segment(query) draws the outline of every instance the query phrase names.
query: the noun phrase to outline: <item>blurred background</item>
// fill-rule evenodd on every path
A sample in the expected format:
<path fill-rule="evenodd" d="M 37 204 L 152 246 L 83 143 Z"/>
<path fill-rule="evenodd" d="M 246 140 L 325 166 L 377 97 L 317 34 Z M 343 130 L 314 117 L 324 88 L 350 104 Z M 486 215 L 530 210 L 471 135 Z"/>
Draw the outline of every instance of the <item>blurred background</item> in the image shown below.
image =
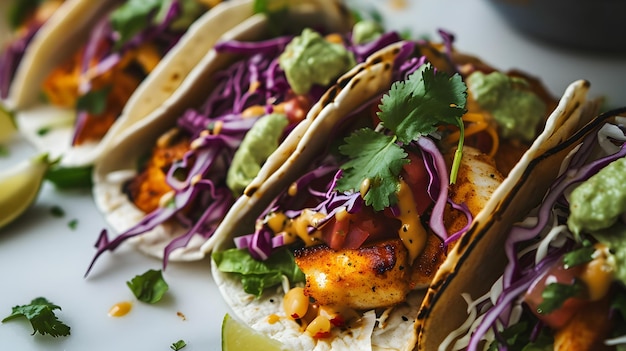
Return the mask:
<path fill-rule="evenodd" d="M 416 36 L 425 36 L 434 40 L 438 39 L 437 29 L 443 29 L 455 35 L 455 48 L 480 57 L 500 69 L 520 69 L 539 77 L 554 95 L 560 96 L 569 83 L 580 78 L 591 81 L 591 97 L 606 96 L 606 108 L 626 105 L 626 27 L 617 19 L 625 13 L 626 1 L 620 0 L 404 0 L 347 0 L 347 4 L 371 11 L 379 11 L 388 27 L 409 32 Z"/>

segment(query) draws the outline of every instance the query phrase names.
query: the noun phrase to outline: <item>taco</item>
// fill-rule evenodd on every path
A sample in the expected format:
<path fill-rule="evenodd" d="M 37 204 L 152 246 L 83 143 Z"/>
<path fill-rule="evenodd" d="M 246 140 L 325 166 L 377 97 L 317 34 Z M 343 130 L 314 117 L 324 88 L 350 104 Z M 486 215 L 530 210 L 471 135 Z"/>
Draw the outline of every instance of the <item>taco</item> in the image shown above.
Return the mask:
<path fill-rule="evenodd" d="M 303 118 L 308 114 L 318 114 L 310 108 L 336 79 L 374 51 L 400 39 L 395 32 L 360 43 L 351 40 L 348 34 L 352 28 L 352 17 L 340 3 L 333 1 L 306 1 L 254 15 L 224 35 L 207 56 L 163 107 L 147 118 L 141 128 L 135 128 L 94 166 L 94 195 L 97 205 L 118 237 L 109 241 L 106 232 L 102 234 L 96 257 L 129 239 L 141 252 L 168 260 L 200 260 L 213 244 L 216 230 L 225 214 L 260 168 L 278 168 L 295 144 L 282 145 L 287 134 L 292 141 L 301 138 L 314 120 Z M 280 156 L 265 160 L 279 146 Z M 143 163 L 138 171 L 136 163 Z"/>
<path fill-rule="evenodd" d="M 526 175 L 502 203 L 501 214 L 488 230 L 483 230 L 461 255 L 433 298 L 422 340 L 423 349 L 432 349 L 439 344 L 441 350 L 478 349 L 484 347 L 515 350 L 524 348 L 566 350 L 615 350 L 626 345 L 626 323 L 623 250 L 624 226 L 624 192 L 622 178 L 626 153 L 624 127 L 626 108 L 603 113 L 575 134 L 530 163 Z M 481 284 L 470 280 L 480 274 Z M 433 325 L 438 325 L 440 329 L 432 333 Z M 490 252 L 488 259 L 484 252 Z"/>
<path fill-rule="evenodd" d="M 450 34 L 443 32 L 444 44 L 405 41 L 394 44 L 376 53 L 343 77 L 319 102 L 321 112 L 302 138 L 284 166 L 252 182 L 224 220 L 231 225 L 219 228 L 220 243 L 213 249 L 213 276 L 226 301 L 244 322 L 295 349 L 413 350 L 418 338 L 414 323 L 426 289 L 448 253 L 476 221 L 490 215 L 485 209 L 505 195 L 500 184 L 520 175 L 510 169 L 523 168 L 526 154 L 540 154 L 545 151 L 541 143 L 554 143 L 573 132 L 580 122 L 588 84 L 581 82 L 573 85 L 558 102 L 545 93 L 538 81 L 518 72 L 500 72 L 474 57 L 462 54 L 452 48 Z M 230 217 L 242 211 L 250 214 L 234 222 Z M 518 125 L 526 113 L 534 118 Z M 529 126 L 530 132 L 521 131 L 521 125 Z M 518 98 L 533 103 L 519 105 Z"/>
<path fill-rule="evenodd" d="M 82 26 L 70 27 L 69 18 L 55 26 L 53 33 L 35 38 L 42 43 L 29 52 L 32 67 L 41 67 L 39 74 L 28 73 L 28 79 L 14 89 L 13 99 L 19 129 L 37 147 L 48 152 L 54 157 L 63 156 L 61 163 L 67 166 L 90 165 L 129 127 L 160 106 L 176 89 L 222 34 L 253 14 L 247 1 L 234 1 L 210 7 L 211 1 L 189 0 L 162 0 L 146 2 L 141 0 L 110 1 L 100 1 L 95 15 L 80 21 L 88 21 Z M 49 60 L 48 50 L 54 50 L 57 58 Z M 65 43 L 62 48 L 49 48 L 52 44 Z M 97 2 L 83 1 L 91 6 Z"/>
<path fill-rule="evenodd" d="M 64 52 L 58 48 L 59 43 L 49 38 L 66 38 L 68 49 L 77 41 L 84 37 L 84 31 L 100 11 L 105 11 L 112 6 L 112 1 L 105 1 L 93 2 L 81 0 L 43 0 L 39 1 L 13 1 L 3 2 L 2 6 L 7 26 L 8 35 L 2 47 L 0 58 L 0 98 L 12 107 L 23 107 L 25 94 L 31 94 L 28 89 L 47 74 L 49 65 L 43 65 L 38 62 L 44 58 L 52 63 L 59 62 L 63 59 Z M 76 30 L 68 31 L 69 27 Z"/>

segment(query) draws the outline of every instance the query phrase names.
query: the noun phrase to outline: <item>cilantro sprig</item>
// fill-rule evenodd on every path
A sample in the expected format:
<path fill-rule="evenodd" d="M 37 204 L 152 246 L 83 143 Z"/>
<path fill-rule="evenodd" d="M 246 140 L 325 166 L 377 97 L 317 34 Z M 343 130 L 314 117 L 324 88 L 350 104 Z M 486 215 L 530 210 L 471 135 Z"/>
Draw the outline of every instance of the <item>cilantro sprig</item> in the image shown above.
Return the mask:
<path fill-rule="evenodd" d="M 58 320 L 53 310 L 61 310 L 61 307 L 50 302 L 41 296 L 32 300 L 30 304 L 12 307 L 12 314 L 4 318 L 1 322 L 3 323 L 17 318 L 24 317 L 29 320 L 33 328 L 33 335 L 38 332 L 42 335 L 48 334 L 53 337 L 66 336 L 70 334 L 70 327 Z"/>
<path fill-rule="evenodd" d="M 537 312 L 540 314 L 548 314 L 560 308 L 568 298 L 571 298 L 579 296 L 585 291 L 585 284 L 578 280 L 575 280 L 572 284 L 552 283 L 547 285 L 542 293 L 543 302 L 537 307 Z"/>
<path fill-rule="evenodd" d="M 368 128 L 357 130 L 345 139 L 346 143 L 338 148 L 341 153 L 351 159 L 342 166 L 344 174 L 337 184 L 337 191 L 348 191 L 358 189 L 366 178 L 370 181 L 370 187 L 365 196 L 366 203 L 378 211 L 396 203 L 399 184 L 398 177 L 403 165 L 408 162 L 408 155 L 401 146 L 408 144 L 424 136 L 434 132 L 442 125 L 456 125 L 462 130 L 451 172 L 450 182 L 454 184 L 460 163 L 464 137 L 462 116 L 466 112 L 467 88 L 460 75 L 456 74 L 451 77 L 444 72 L 436 70 L 430 63 L 426 63 L 407 78 L 407 80 L 395 82 L 388 93 L 383 96 L 378 113 L 382 126 L 389 132 L 381 133 Z"/>
<path fill-rule="evenodd" d="M 154 270 L 150 269 L 141 275 L 138 275 L 129 281 L 127 281 L 127 285 L 138 300 L 152 304 L 156 303 L 161 300 L 164 295 L 168 290 L 169 286 L 163 278 L 161 270 Z"/>

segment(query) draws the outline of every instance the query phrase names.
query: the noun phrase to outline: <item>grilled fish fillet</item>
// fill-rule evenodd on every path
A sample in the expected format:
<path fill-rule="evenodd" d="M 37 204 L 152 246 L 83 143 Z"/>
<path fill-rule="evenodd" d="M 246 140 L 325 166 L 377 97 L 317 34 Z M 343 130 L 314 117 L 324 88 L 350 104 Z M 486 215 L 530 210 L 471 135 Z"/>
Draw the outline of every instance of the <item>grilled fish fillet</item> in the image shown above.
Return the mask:
<path fill-rule="evenodd" d="M 360 309 L 388 307 L 404 301 L 406 296 L 411 289 L 423 288 L 427 286 L 447 254 L 443 244 L 436 235 L 429 232 L 426 247 L 411 266 L 408 261 L 408 251 L 399 239 L 385 241 L 368 245 L 358 249 L 346 249 L 335 251 L 324 245 L 310 247 L 298 250 L 295 254 L 296 263 L 306 276 L 305 294 L 321 305 L 337 305 Z M 482 209 L 503 179 L 490 158 L 475 149 L 466 146 L 456 184 L 450 187 L 450 196 L 453 201 L 465 204 L 474 217 Z M 467 222 L 466 217 L 462 212 L 449 207 L 445 214 L 445 224 L 450 234 L 463 228 Z"/>

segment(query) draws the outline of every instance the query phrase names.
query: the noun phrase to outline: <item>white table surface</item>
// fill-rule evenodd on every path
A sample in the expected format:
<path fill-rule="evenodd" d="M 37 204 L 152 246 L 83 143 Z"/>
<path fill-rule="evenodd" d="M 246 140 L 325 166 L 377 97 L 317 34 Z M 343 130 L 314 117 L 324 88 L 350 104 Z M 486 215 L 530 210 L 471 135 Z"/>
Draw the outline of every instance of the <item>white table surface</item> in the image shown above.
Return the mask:
<path fill-rule="evenodd" d="M 187 341 L 186 350 L 220 350 L 220 329 L 222 318 L 229 310 L 224 304 L 212 279 L 208 260 L 189 264 L 170 264 L 164 275 L 171 288 L 163 302 L 153 305 L 136 302 L 125 282 L 149 269 L 160 269 L 160 261 L 125 249 L 103 254 L 89 278 L 84 279 L 83 275 L 94 252 L 93 246 L 100 230 L 107 226 L 96 209 L 89 191 L 58 191 L 49 184 L 45 184 L 36 203 L 16 222 L 0 231 L 0 319 L 10 314 L 13 306 L 27 303 L 35 297 L 42 296 L 63 307 L 56 315 L 72 327 L 72 336 L 55 338 L 32 334 L 29 322 L 18 320 L 0 324 L 0 350 L 169 350 L 172 343 L 180 339 Z M 555 95 L 560 95 L 569 83 L 578 79 L 588 79 L 592 84 L 592 96 L 606 95 L 611 106 L 626 104 L 626 91 L 623 80 L 626 75 L 626 58 L 556 48 L 530 39 L 512 30 L 484 0 L 407 0 L 405 8 L 393 10 L 388 5 L 399 1 L 377 0 L 348 2 L 365 8 L 374 3 L 383 14 L 389 27 L 402 30 L 409 29 L 416 35 L 428 35 L 435 39 L 437 29 L 441 28 L 456 34 L 456 48 L 476 55 L 500 69 L 518 68 L 539 76 Z M 9 144 L 10 156 L 0 158 L 0 170 L 9 167 L 35 152 L 19 135 Z M 110 307 L 121 301 L 133 301 L 133 310 L 126 316 L 119 319 L 106 315 Z M 52 206 L 60 206 L 66 213 L 63 218 L 54 217 L 50 212 Z M 79 220 L 77 229 L 69 229 L 68 222 L 73 219 Z"/>

